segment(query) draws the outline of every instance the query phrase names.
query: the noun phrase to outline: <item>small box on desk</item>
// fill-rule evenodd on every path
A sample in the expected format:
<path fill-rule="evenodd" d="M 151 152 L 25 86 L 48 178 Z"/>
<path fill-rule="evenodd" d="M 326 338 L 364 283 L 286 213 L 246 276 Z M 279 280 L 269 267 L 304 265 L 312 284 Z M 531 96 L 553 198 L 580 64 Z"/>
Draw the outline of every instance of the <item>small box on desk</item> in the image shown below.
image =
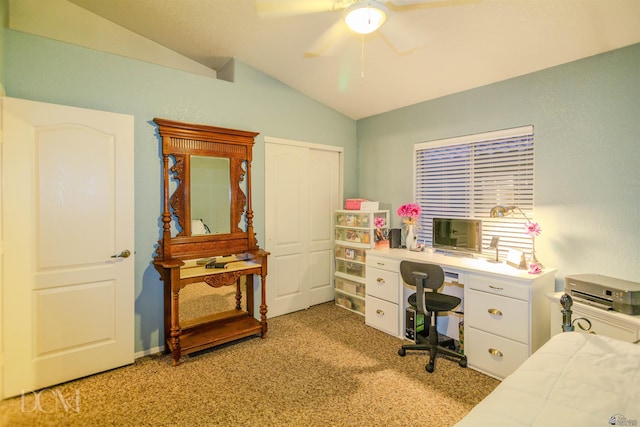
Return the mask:
<path fill-rule="evenodd" d="M 345 199 L 345 209 L 348 210 L 371 211 L 379 210 L 379 201 L 370 201 L 366 199 Z"/>
<path fill-rule="evenodd" d="M 360 210 L 361 208 L 362 202 L 366 201 L 366 199 L 346 199 L 345 202 L 345 210 Z"/>
<path fill-rule="evenodd" d="M 367 201 L 369 200 L 361 202 L 360 206 L 360 210 L 363 211 L 374 211 L 379 210 L 379 202 L 377 201 Z"/>

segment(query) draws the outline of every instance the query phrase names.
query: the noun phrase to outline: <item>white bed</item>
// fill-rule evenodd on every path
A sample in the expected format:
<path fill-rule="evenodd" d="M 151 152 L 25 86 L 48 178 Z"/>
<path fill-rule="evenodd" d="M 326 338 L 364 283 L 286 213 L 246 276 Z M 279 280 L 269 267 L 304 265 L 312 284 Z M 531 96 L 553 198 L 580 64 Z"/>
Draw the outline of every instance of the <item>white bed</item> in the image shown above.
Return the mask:
<path fill-rule="evenodd" d="M 498 427 L 519 426 L 549 427 L 554 426 L 600 426 L 617 425 L 640 426 L 640 345 L 630 343 L 599 335 L 592 335 L 575 332 L 565 332 L 554 336 L 507 378 L 488 396 L 458 423 L 455 427 L 471 427 L 494 426 Z"/>

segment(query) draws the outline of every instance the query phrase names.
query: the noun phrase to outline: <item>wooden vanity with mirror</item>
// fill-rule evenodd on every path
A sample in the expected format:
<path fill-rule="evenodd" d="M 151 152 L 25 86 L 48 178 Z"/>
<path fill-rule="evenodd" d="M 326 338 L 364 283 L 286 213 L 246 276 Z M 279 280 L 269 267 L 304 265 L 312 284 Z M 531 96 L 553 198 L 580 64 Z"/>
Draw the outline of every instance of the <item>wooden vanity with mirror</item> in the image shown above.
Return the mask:
<path fill-rule="evenodd" d="M 254 232 L 251 196 L 251 165 L 254 140 L 258 133 L 154 118 L 162 141 L 163 191 L 162 236 L 153 262 L 164 283 L 164 332 L 167 352 L 171 350 L 174 366 L 179 363 L 181 356 L 253 335 L 264 337 L 267 332 L 266 277 L 268 252 L 259 248 Z M 233 305 L 220 311 L 218 307 L 209 307 L 210 311 L 188 320 L 181 319 L 181 292 L 189 285 L 204 284 L 216 289 L 234 286 Z M 260 276 L 260 321 L 254 317 L 254 275 Z"/>

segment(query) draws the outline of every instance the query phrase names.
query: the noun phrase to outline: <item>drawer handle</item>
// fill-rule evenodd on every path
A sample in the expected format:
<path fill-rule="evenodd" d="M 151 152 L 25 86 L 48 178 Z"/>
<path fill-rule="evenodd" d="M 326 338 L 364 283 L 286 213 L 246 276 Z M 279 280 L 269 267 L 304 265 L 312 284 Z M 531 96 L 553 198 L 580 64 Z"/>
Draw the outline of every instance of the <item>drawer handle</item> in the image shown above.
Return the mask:
<path fill-rule="evenodd" d="M 500 291 L 502 291 L 504 288 L 492 285 L 489 285 L 489 288 Z"/>
<path fill-rule="evenodd" d="M 380 309 L 377 309 L 376 312 L 376 314 L 380 316 L 384 316 L 384 311 Z"/>
<path fill-rule="evenodd" d="M 504 314 L 498 309 L 492 308 L 490 308 L 489 310 L 488 308 L 488 313 L 492 315 L 501 316 Z"/>
<path fill-rule="evenodd" d="M 381 262 L 377 262 L 377 265 L 381 266 L 385 266 L 385 263 Z"/>
<path fill-rule="evenodd" d="M 381 284 L 385 284 L 385 280 L 382 278 L 377 278 L 377 283 L 383 285 Z"/>
<path fill-rule="evenodd" d="M 499 357 L 503 357 L 503 353 L 497 349 L 489 348 L 488 351 L 491 355 Z"/>

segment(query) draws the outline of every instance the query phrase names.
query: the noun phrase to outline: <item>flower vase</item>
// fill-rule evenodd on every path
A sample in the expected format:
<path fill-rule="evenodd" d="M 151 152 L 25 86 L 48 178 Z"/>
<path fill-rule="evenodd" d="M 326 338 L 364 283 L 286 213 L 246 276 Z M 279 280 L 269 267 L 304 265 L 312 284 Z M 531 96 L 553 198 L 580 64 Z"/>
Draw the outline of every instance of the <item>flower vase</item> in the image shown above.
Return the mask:
<path fill-rule="evenodd" d="M 530 263 L 534 263 L 539 265 L 542 266 L 540 262 L 538 260 L 536 256 L 535 241 L 535 237 L 532 237 L 532 249 L 531 254 Z"/>
<path fill-rule="evenodd" d="M 528 261 L 528 272 L 531 274 L 537 274 L 541 272 L 543 267 L 542 265 L 538 260 L 536 256 L 535 243 L 535 239 L 536 238 L 532 237 L 532 247 L 531 256 L 529 260 Z"/>
<path fill-rule="evenodd" d="M 407 230 L 405 238 L 405 245 L 407 249 L 412 250 L 416 249 L 416 237 L 414 233 L 414 225 L 412 224 L 406 224 L 406 230 Z"/>

